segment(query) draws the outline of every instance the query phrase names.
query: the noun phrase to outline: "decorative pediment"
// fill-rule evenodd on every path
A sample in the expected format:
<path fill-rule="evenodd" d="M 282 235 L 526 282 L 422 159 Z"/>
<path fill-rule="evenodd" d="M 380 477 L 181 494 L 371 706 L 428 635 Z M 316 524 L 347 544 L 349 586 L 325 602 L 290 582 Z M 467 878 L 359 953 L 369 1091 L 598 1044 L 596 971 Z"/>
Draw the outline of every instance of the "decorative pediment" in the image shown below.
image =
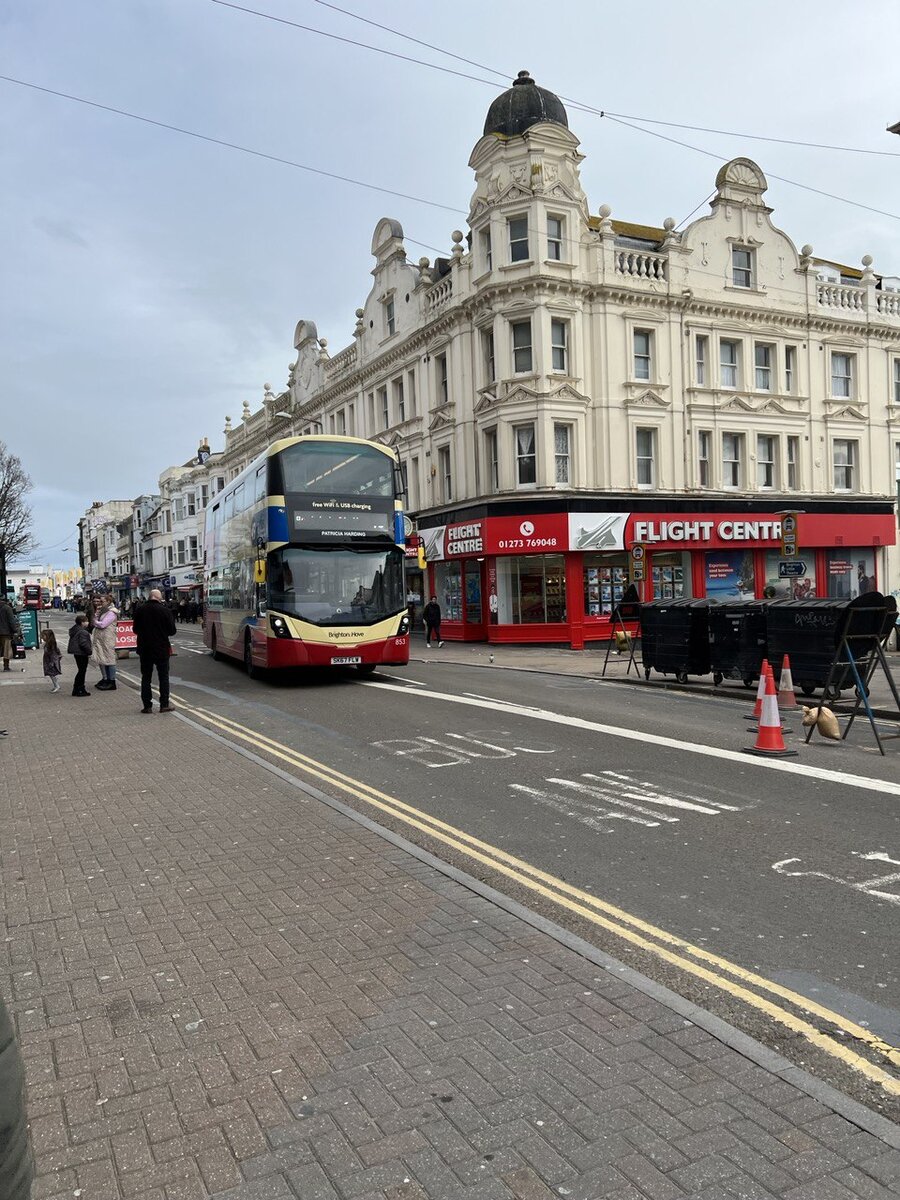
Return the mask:
<path fill-rule="evenodd" d="M 474 406 L 473 411 L 475 415 L 483 413 L 497 406 L 499 402 L 498 396 L 493 392 L 489 390 L 485 390 L 480 396 Z"/>
<path fill-rule="evenodd" d="M 453 427 L 455 423 L 454 416 L 454 403 L 443 405 L 432 413 L 429 425 L 429 431 L 434 432 L 441 429 Z"/>
<path fill-rule="evenodd" d="M 787 415 L 792 413 L 794 410 L 775 399 L 771 399 L 761 404 L 757 410 L 760 413 L 775 413 Z"/>
<path fill-rule="evenodd" d="M 510 201 L 529 200 L 533 199 L 531 191 L 516 183 L 512 183 L 498 196 L 498 202 L 502 203 Z"/>
<path fill-rule="evenodd" d="M 661 408 L 665 409 L 671 407 L 671 401 L 666 399 L 651 389 L 649 389 L 635 396 L 626 398 L 625 405 L 629 407 L 636 406 Z"/>
<path fill-rule="evenodd" d="M 469 217 L 470 223 L 476 220 L 490 207 L 489 203 L 483 197 L 479 197 L 472 204 Z"/>
<path fill-rule="evenodd" d="M 548 188 L 545 194 L 548 198 L 566 200 L 575 203 L 580 203 L 580 198 L 570 189 L 561 182 L 557 182 L 553 186 Z"/>
<path fill-rule="evenodd" d="M 868 420 L 867 415 L 857 407 L 852 405 L 848 405 L 829 414 L 829 420 L 846 419 L 847 418 L 864 422 Z"/>
<path fill-rule="evenodd" d="M 754 412 L 756 411 L 753 405 L 747 398 L 736 396 L 731 398 L 726 402 L 720 405 L 721 411 L 737 411 Z"/>
<path fill-rule="evenodd" d="M 504 398 L 504 402 L 509 404 L 522 403 L 533 403 L 537 401 L 538 397 L 538 393 L 535 389 L 527 387 L 521 384 L 516 384 L 508 390 Z"/>
<path fill-rule="evenodd" d="M 579 392 L 570 384 L 565 383 L 550 391 L 550 398 L 555 402 L 561 402 L 574 404 L 586 408 L 591 404 L 590 397 L 586 396 Z"/>

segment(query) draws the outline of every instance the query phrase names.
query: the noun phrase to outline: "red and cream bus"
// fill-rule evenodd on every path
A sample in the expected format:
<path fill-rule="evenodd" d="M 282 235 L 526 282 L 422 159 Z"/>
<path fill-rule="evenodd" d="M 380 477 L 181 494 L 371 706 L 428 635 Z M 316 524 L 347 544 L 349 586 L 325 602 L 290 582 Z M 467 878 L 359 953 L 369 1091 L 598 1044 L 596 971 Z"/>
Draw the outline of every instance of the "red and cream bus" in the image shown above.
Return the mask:
<path fill-rule="evenodd" d="M 403 576 L 404 540 L 401 473 L 395 453 L 386 446 L 356 438 L 317 435 L 283 439 L 273 444 L 220 492 L 207 510 L 205 540 L 206 607 L 203 639 L 216 658 L 227 656 L 242 660 L 249 675 L 265 669 L 352 665 L 365 674 L 384 664 L 407 664 L 409 657 L 409 628 Z"/>

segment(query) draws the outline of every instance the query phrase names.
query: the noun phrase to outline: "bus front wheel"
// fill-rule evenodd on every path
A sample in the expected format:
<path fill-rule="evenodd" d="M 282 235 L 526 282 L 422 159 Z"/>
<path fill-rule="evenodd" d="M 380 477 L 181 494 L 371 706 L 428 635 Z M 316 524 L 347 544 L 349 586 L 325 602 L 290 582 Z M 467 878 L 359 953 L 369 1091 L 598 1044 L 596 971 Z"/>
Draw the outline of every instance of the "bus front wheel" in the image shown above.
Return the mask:
<path fill-rule="evenodd" d="M 214 628 L 211 633 L 211 656 L 214 661 L 221 661 L 222 657 L 217 647 L 217 635 Z"/>

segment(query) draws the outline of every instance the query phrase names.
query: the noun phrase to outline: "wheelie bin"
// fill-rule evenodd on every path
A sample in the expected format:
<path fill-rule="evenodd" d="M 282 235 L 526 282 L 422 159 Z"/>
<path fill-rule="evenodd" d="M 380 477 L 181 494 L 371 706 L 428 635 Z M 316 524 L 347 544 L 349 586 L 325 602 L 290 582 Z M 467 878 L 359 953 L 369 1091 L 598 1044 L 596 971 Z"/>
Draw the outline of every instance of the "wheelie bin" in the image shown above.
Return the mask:
<path fill-rule="evenodd" d="M 759 676 L 761 662 L 766 656 L 767 617 L 768 601 L 748 600 L 711 604 L 709 614 L 709 633 L 711 666 L 714 684 L 718 685 L 725 678 L 742 680 L 749 689 Z"/>
<path fill-rule="evenodd" d="M 818 599 L 771 601 L 768 606 L 767 621 L 767 656 L 776 674 L 780 671 L 784 654 L 789 655 L 794 685 L 806 696 L 825 688 L 832 663 L 850 612 L 854 612 L 851 631 L 854 636 L 870 634 L 879 637 L 886 622 L 885 599 L 880 593 L 870 592 L 849 601 L 845 599 Z M 838 665 L 830 680 L 827 699 L 834 699 L 842 689 L 854 685 L 854 676 L 848 663 L 844 661 Z"/>
<path fill-rule="evenodd" d="M 665 674 L 673 674 L 679 683 L 687 682 L 688 675 L 704 675 L 710 673 L 709 618 L 710 604 L 708 600 L 683 599 L 654 601 L 641 605 L 641 633 L 642 663 L 647 680 L 652 670 Z"/>

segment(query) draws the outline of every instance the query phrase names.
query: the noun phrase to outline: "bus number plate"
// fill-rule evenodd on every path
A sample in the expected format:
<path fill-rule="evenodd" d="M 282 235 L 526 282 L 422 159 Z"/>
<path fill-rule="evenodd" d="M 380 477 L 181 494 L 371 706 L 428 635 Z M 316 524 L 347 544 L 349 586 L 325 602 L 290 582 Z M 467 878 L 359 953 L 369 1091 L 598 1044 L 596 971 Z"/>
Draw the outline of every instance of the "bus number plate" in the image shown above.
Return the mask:
<path fill-rule="evenodd" d="M 338 657 L 332 657 L 331 661 L 331 665 L 335 666 L 340 665 L 354 665 L 361 664 L 362 660 L 361 656 L 342 656 Z"/>

